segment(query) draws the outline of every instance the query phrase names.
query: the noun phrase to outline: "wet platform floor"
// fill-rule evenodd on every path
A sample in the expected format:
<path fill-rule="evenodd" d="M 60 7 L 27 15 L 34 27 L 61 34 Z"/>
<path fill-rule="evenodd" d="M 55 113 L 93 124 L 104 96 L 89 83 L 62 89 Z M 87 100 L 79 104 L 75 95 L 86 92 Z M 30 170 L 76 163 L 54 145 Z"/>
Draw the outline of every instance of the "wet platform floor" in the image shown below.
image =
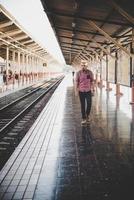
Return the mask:
<path fill-rule="evenodd" d="M 81 120 L 79 99 L 74 94 L 74 89 L 71 77 L 67 76 L 57 89 L 49 102 L 42 112 L 41 114 L 15 151 L 0 173 L 0 199 L 10 200 L 12 199 L 21 200 L 19 199 L 48 200 L 117 200 L 121 199 L 130 200 L 134 198 L 133 186 L 134 182 L 134 128 L 133 107 L 128 105 L 129 115 L 131 110 L 132 116 L 129 116 L 120 109 L 120 103 L 118 97 L 111 101 L 109 93 L 102 89 L 97 88 L 95 96 L 93 98 L 93 104 L 91 114 L 91 122 L 89 126 L 81 126 Z"/>

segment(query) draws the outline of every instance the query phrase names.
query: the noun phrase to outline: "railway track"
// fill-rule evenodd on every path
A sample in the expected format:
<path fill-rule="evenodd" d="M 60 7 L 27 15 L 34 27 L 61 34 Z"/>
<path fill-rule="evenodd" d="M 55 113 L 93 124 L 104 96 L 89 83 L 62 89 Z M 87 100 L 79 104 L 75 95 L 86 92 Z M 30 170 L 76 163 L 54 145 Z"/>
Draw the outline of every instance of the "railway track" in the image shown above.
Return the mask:
<path fill-rule="evenodd" d="M 39 86 L 27 94 L 25 94 L 22 96 L 13 101 L 6 105 L 0 108 L 0 169 L 2 168 L 6 161 L 10 156 L 11 154 L 18 145 L 26 133 L 32 125 L 42 110 L 52 94 L 59 84 L 63 78 L 64 77 L 60 77 L 59 79 L 54 80 L 54 79 Z"/>
<path fill-rule="evenodd" d="M 40 82 L 39 82 L 23 89 L 17 91 L 13 93 L 12 93 L 0 98 L 0 110 L 1 110 L 9 104 L 24 96 L 29 94 L 36 89 L 38 89 L 38 87 L 40 87 L 46 83 L 51 82 L 49 81 L 45 81 L 47 80 Z"/>

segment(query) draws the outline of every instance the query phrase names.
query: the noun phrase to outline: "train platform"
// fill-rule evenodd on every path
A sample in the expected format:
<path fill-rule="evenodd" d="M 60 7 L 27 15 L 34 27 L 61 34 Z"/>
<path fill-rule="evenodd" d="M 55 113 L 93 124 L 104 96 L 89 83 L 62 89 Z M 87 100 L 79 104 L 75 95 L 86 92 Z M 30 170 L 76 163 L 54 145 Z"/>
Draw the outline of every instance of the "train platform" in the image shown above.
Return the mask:
<path fill-rule="evenodd" d="M 92 99 L 93 101 L 91 113 L 91 123 L 87 126 L 81 126 L 81 119 L 79 99 L 74 93 L 74 88 L 72 76 L 67 75 L 60 84 L 39 116 L 34 124 L 30 129 L 0 172 L 0 200 L 18 200 L 22 199 L 27 200 L 103 200 L 131 199 L 134 195 L 133 193 L 134 175 L 134 115 L 134 109 L 133 105 L 127 104 L 124 110 L 122 109 L 123 101 L 112 92 L 108 92 L 103 88 L 96 88 L 95 94 Z"/>

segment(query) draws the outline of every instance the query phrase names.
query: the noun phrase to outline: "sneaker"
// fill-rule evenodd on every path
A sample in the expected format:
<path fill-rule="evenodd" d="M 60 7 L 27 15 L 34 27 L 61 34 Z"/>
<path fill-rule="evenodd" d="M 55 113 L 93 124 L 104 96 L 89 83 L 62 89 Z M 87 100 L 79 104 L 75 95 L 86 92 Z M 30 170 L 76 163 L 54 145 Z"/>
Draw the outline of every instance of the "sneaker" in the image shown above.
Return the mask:
<path fill-rule="evenodd" d="M 86 124 L 87 122 L 89 125 L 90 121 L 89 115 L 86 120 Z"/>
<path fill-rule="evenodd" d="M 86 124 L 86 119 L 82 119 L 81 123 L 82 125 Z"/>

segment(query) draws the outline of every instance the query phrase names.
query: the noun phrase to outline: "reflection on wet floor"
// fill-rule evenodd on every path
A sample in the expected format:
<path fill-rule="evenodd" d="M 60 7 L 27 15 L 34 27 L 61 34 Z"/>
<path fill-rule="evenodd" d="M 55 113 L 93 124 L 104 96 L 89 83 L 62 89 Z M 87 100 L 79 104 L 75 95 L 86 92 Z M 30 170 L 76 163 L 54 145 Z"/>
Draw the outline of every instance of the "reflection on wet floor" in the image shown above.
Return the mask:
<path fill-rule="evenodd" d="M 119 199 L 130 199 L 134 198 L 134 194 L 132 185 L 134 184 L 134 148 L 134 141 L 133 137 L 134 131 L 134 122 L 133 111 L 134 107 L 131 105 L 131 110 L 132 118 L 128 117 L 127 114 L 122 111 L 119 106 L 120 104 L 120 97 L 114 97 L 115 99 L 110 99 L 110 94 L 105 92 L 105 95 L 103 95 L 104 91 L 100 89 L 93 100 L 93 104 L 91 116 L 91 123 L 89 127 L 83 127 L 80 134 L 80 125 L 78 126 L 80 119 L 79 115 L 78 117 L 79 106 L 77 98 L 74 103 L 76 120 L 77 128 L 77 144 L 79 155 L 78 159 L 80 164 L 80 179 L 81 195 L 81 199 L 91 199 L 95 200 L 104 199 L 114 200 Z M 128 105 L 128 112 L 130 112 L 130 105 Z"/>

